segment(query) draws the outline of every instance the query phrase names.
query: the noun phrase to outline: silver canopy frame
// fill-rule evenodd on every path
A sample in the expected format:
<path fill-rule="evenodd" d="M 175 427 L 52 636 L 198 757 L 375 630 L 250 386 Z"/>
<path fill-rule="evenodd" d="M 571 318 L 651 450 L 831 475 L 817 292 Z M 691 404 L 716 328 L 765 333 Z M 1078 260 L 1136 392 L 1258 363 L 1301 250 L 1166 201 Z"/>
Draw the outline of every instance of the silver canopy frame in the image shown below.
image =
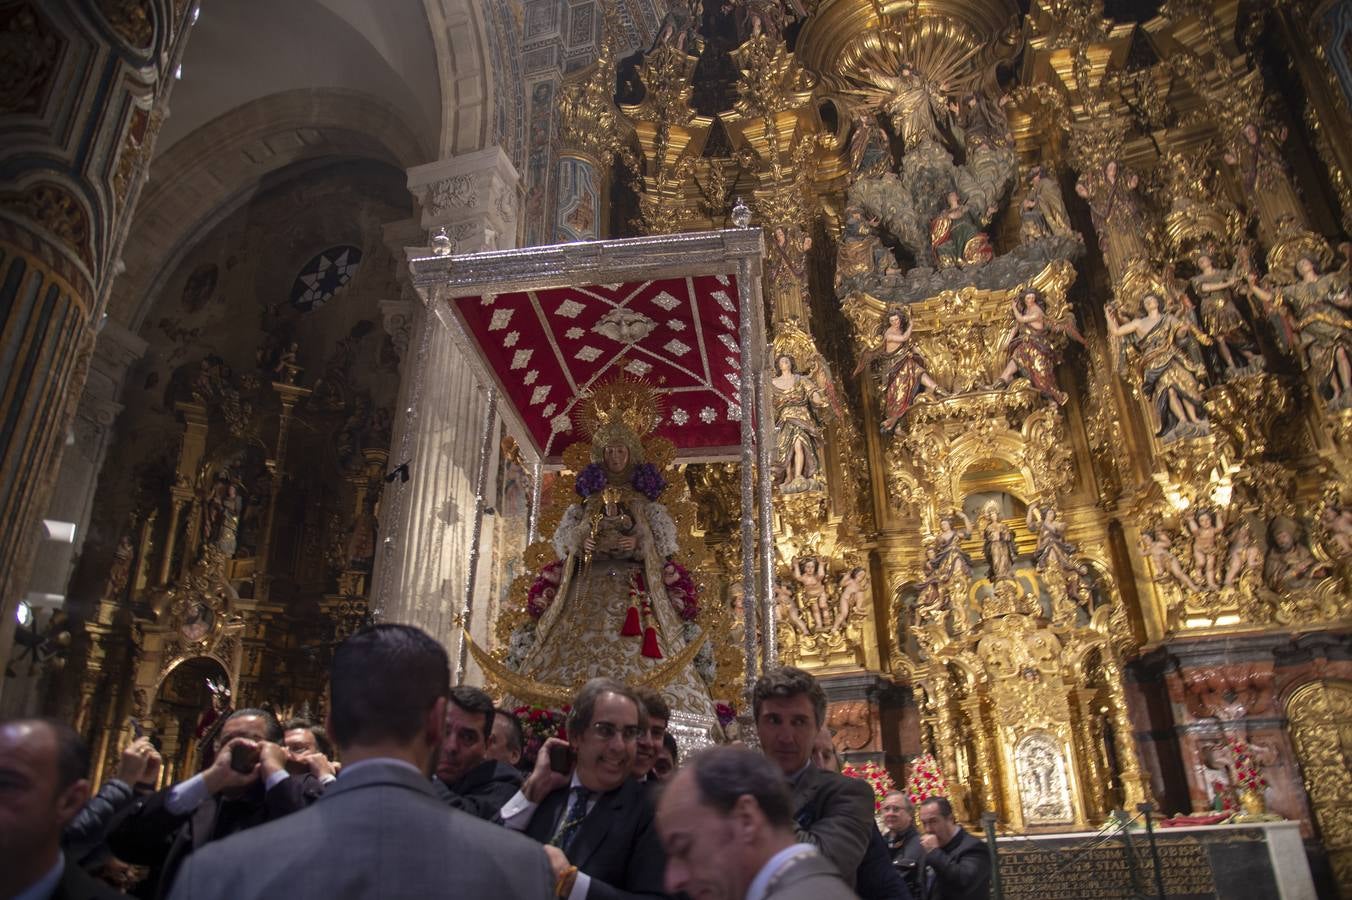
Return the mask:
<path fill-rule="evenodd" d="M 757 619 L 764 623 L 764 666 L 773 665 L 776 658 L 769 446 L 774 434 L 768 390 L 767 340 L 762 283 L 764 243 L 760 228 L 737 228 L 718 231 L 567 244 L 461 256 L 443 255 L 418 256 L 409 260 L 415 288 L 466 352 L 481 383 L 488 386 L 491 410 L 485 421 L 475 491 L 475 517 L 457 640 L 455 684 L 463 680 L 468 647 L 465 636 L 473 614 L 488 467 L 486 461 L 496 407 L 520 445 L 532 454 L 531 467 L 536 485 L 532 492 L 531 538 L 538 536 L 538 474 L 548 465 L 519 412 L 503 389 L 502 374 L 491 368 L 452 300 L 460 297 L 667 278 L 736 274 L 738 287 L 740 379 L 740 444 L 683 454 L 678 448 L 677 461 L 739 460 L 741 468 L 741 547 L 745 618 L 745 671 L 748 696 L 757 673 Z"/>

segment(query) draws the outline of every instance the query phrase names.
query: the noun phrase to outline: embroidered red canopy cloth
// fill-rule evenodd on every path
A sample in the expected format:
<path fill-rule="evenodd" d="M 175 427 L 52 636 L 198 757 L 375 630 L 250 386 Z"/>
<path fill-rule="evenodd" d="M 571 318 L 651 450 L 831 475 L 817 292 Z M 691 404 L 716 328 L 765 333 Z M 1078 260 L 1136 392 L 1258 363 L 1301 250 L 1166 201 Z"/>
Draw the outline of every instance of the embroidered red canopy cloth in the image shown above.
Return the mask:
<path fill-rule="evenodd" d="M 655 385 L 665 400 L 660 434 L 684 451 L 708 452 L 740 444 L 740 351 L 736 275 L 725 274 L 577 286 L 462 297 L 452 300 L 460 319 L 544 458 L 555 457 L 581 436 L 574 421 L 574 406 L 592 387 L 625 373 Z"/>
<path fill-rule="evenodd" d="M 757 228 L 572 244 L 456 257 L 415 259 L 416 280 L 451 312 L 485 374 L 499 390 L 499 402 L 543 463 L 557 464 L 568 445 L 585 438 L 576 415 L 578 404 L 593 389 L 617 377 L 641 378 L 653 386 L 662 397 L 662 420 L 655 433 L 675 443 L 679 459 L 735 459 L 743 449 L 743 367 L 756 371 L 766 347 L 760 313 L 761 238 Z M 742 310 L 751 310 L 751 321 L 742 322 Z"/>

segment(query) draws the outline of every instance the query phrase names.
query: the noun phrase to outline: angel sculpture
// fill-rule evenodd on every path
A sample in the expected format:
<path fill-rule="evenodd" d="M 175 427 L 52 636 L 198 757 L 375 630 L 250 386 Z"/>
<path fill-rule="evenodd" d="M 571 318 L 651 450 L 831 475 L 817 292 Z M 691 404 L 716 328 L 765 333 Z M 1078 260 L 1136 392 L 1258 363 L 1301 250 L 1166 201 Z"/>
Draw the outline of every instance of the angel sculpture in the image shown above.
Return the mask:
<path fill-rule="evenodd" d="M 831 629 L 838 630 L 843 626 L 851 613 L 862 608 L 865 604 L 870 586 L 869 577 L 866 569 L 862 567 L 854 567 L 840 578 L 836 617 Z"/>
<path fill-rule="evenodd" d="M 911 342 L 912 324 L 909 314 L 902 308 L 894 308 L 887 313 L 880 349 L 870 351 L 862 356 L 853 374 L 856 376 L 877 359 L 883 359 L 887 365 L 882 401 L 884 418 L 879 429 L 885 434 L 891 433 L 913 405 L 922 388 L 939 397 L 947 396 L 947 392 L 940 388 L 928 371 L 928 364 Z"/>
<path fill-rule="evenodd" d="M 1251 524 L 1247 520 L 1243 520 L 1236 526 L 1230 539 L 1223 581 L 1225 587 L 1233 586 L 1245 572 L 1261 572 L 1263 564 L 1263 554 L 1262 549 L 1254 537 Z"/>
<path fill-rule="evenodd" d="M 777 578 L 775 582 L 775 615 L 777 621 L 786 621 L 791 624 L 797 633 L 805 636 L 810 634 L 810 630 L 800 615 L 795 604 L 793 589 L 782 579 Z"/>
<path fill-rule="evenodd" d="M 1156 293 L 1147 293 L 1142 299 L 1143 313 L 1126 323 L 1120 322 L 1117 311 L 1111 303 L 1104 308 L 1109 334 L 1115 337 L 1131 337 L 1139 344 L 1142 391 L 1153 404 L 1159 424 L 1157 435 L 1166 441 L 1203 434 L 1208 429 L 1203 403 L 1202 377 L 1205 373 L 1197 343 L 1209 344 L 1210 340 L 1188 319 L 1164 310 L 1162 301 Z"/>
<path fill-rule="evenodd" d="M 1201 253 L 1196 260 L 1198 273 L 1190 279 L 1191 288 L 1200 301 L 1202 326 L 1214 342 L 1215 348 L 1229 371 L 1248 368 L 1263 361 L 1253 334 L 1236 303 L 1235 288 L 1245 284 L 1245 275 L 1249 269 L 1247 251 L 1241 248 L 1235 267 L 1230 270 L 1217 270 L 1209 253 Z"/>
<path fill-rule="evenodd" d="M 1182 565 L 1173 552 L 1173 538 L 1165 528 L 1143 531 L 1140 540 L 1141 551 L 1150 561 L 1160 579 L 1171 578 L 1189 591 L 1196 593 L 1201 589 L 1183 569 Z"/>
<path fill-rule="evenodd" d="M 821 632 L 827 630 L 831 621 L 831 605 L 825 582 L 825 574 L 821 569 L 821 561 L 816 557 L 802 557 L 795 561 L 792 567 L 792 578 L 800 584 L 800 591 L 804 604 L 816 627 L 816 631 Z"/>
<path fill-rule="evenodd" d="M 1290 307 L 1307 366 L 1334 409 L 1352 405 L 1352 298 L 1349 294 L 1348 264 L 1331 273 L 1321 274 L 1317 261 L 1307 254 L 1297 259 L 1296 268 L 1299 279 L 1296 283 L 1273 291 L 1260 287 L 1254 274 L 1247 275 L 1251 292 L 1267 304 Z"/>
<path fill-rule="evenodd" d="M 1196 509 L 1184 522 L 1193 536 L 1192 550 L 1194 566 L 1200 579 L 1209 590 L 1219 590 L 1221 586 L 1220 560 L 1222 553 L 1221 542 L 1224 534 L 1225 522 L 1223 515 L 1218 511 L 1214 512 L 1207 509 Z"/>
<path fill-rule="evenodd" d="M 824 362 L 819 360 L 812 370 L 812 376 L 799 373 L 795 359 L 786 353 L 776 358 L 777 373 L 771 380 L 776 433 L 775 454 L 773 464 L 775 479 L 782 493 L 800 493 L 822 489 L 822 446 L 825 435 L 825 418 L 831 414 L 834 389 Z"/>
<path fill-rule="evenodd" d="M 1325 534 L 1325 542 L 1333 557 L 1339 559 L 1352 558 L 1352 508 L 1344 504 L 1336 492 L 1330 492 L 1324 501 L 1319 514 L 1319 521 Z"/>
<path fill-rule="evenodd" d="M 989 578 L 991 580 L 1012 577 L 1017 550 L 1012 529 L 1001 521 L 999 505 L 995 500 L 990 500 L 984 506 L 980 515 L 980 526 L 983 539 L 983 552 L 989 567 Z"/>
<path fill-rule="evenodd" d="M 1061 333 L 1084 345 L 1084 339 L 1077 329 L 1070 313 L 1057 322 L 1048 322 L 1045 299 L 1039 291 L 1030 289 L 1025 291 L 1014 301 L 1012 310 L 1014 321 L 1006 338 L 1009 355 L 1007 365 L 992 387 L 999 388 L 1009 387 L 1017 374 L 1026 377 L 1042 396 L 1058 405 L 1064 405 L 1068 396 L 1057 387 L 1055 368 L 1062 356 L 1050 341 L 1052 333 Z"/>

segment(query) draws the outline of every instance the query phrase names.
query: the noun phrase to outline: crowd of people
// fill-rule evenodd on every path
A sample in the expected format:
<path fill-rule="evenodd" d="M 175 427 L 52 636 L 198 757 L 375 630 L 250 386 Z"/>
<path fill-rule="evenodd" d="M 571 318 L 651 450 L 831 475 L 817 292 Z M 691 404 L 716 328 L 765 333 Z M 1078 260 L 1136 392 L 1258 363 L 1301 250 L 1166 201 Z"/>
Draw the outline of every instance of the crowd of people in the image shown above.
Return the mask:
<path fill-rule="evenodd" d="M 175 785 L 156 791 L 162 761 L 149 740 L 140 737 L 122 752 L 117 774 L 91 796 L 88 751 L 71 727 L 52 720 L 24 719 L 0 722 L 0 900 L 95 900 L 130 893 L 141 898 L 414 898 L 437 897 L 617 900 L 640 898 L 968 900 L 989 897 L 989 856 L 985 845 L 958 826 L 948 801 L 932 797 L 915 810 L 902 792 L 884 798 L 880 832 L 870 785 L 842 775 L 825 725 L 826 695 L 810 674 L 788 666 L 767 673 L 755 683 L 753 712 L 760 752 L 736 745 L 703 749 L 684 760 L 667 728 L 672 713 L 660 694 L 603 677 L 590 680 L 574 698 L 566 723 L 567 739 L 549 738 L 523 772 L 522 723 L 478 688 L 450 685 L 448 656 L 440 644 L 415 627 L 387 624 L 366 628 L 340 644 L 333 659 L 326 729 L 301 719 L 282 723 L 264 709 L 233 710 L 214 736 L 208 765 Z M 130 881 L 132 866 L 149 876 Z"/>

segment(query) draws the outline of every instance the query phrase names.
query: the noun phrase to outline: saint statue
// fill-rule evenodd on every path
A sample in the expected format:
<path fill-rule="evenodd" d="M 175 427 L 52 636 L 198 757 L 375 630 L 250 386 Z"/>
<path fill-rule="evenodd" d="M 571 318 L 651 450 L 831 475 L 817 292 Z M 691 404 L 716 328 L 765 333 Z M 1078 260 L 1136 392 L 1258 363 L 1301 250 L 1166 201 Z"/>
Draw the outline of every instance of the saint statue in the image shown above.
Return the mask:
<path fill-rule="evenodd" d="M 883 421 L 880 426 L 882 433 L 891 433 L 910 409 L 922 388 L 941 397 L 946 395 L 928 372 L 927 363 L 911 342 L 912 324 L 905 309 L 895 308 L 887 313 L 880 351 L 873 351 L 863 356 L 854 372 L 856 376 L 875 360 L 881 359 L 886 366 L 882 403 Z"/>
<path fill-rule="evenodd" d="M 1012 529 L 1001 520 L 999 505 L 995 500 L 990 500 L 984 505 L 979 520 L 983 543 L 983 552 L 989 568 L 988 578 L 993 582 L 997 579 L 1012 577 L 1017 550 Z"/>
<path fill-rule="evenodd" d="M 1328 566 L 1318 562 L 1311 551 L 1304 543 L 1299 525 L 1289 517 L 1281 516 L 1273 520 L 1269 529 L 1269 545 L 1263 567 L 1263 580 L 1267 587 L 1275 592 L 1283 593 L 1311 586 L 1315 580 L 1328 574 Z"/>
<path fill-rule="evenodd" d="M 202 547 L 213 547 L 221 552 L 225 559 L 232 559 L 237 549 L 237 539 L 243 502 L 238 484 L 227 473 L 220 473 L 203 505 L 200 533 Z"/>
<path fill-rule="evenodd" d="M 646 684 L 659 689 L 681 711 L 709 719 L 713 714 L 712 702 L 691 661 L 703 636 L 693 621 L 698 612 L 691 583 L 674 598 L 667 584 L 682 581 L 684 570 L 674 559 L 678 549 L 676 526 L 664 505 L 657 500 L 667 484 L 658 470 L 645 460 L 644 437 L 657 425 L 656 400 L 650 388 L 625 380 L 598 389 L 583 407 L 581 420 L 591 439 L 590 462 L 577 476 L 575 488 L 581 499 L 567 508 L 551 540 L 561 563 L 551 564 L 539 577 L 548 581 L 550 568 L 561 566 L 547 606 L 539 615 L 533 646 L 520 663 L 519 673 L 541 683 L 571 687 L 603 674 L 631 684 Z"/>
<path fill-rule="evenodd" d="M 1142 201 L 1138 193 L 1139 176 L 1129 170 L 1123 171 L 1116 160 L 1108 160 L 1100 172 L 1086 172 L 1075 185 L 1075 192 L 1088 203 L 1093 224 L 1109 270 L 1115 279 L 1120 278 L 1129 262 L 1137 258 L 1146 259 L 1150 256 L 1144 239 L 1148 229 Z"/>
<path fill-rule="evenodd" d="M 652 50 L 661 47 L 671 47 L 685 53 L 689 45 L 692 49 L 697 39 L 697 31 L 700 25 L 703 11 L 701 0 L 673 0 L 668 7 L 653 43 Z"/>
<path fill-rule="evenodd" d="M 1104 308 L 1109 332 L 1113 337 L 1132 337 L 1140 352 L 1139 365 L 1144 395 L 1153 403 L 1158 424 L 1157 435 L 1166 441 L 1204 434 L 1208 428 L 1203 402 L 1203 379 L 1205 372 L 1197 342 L 1209 343 L 1209 339 L 1188 319 L 1162 309 L 1162 302 L 1155 293 L 1147 293 L 1142 299 L 1143 313 L 1126 323 L 1120 322 L 1115 308 L 1111 304 Z"/>
<path fill-rule="evenodd" d="M 775 308 L 789 310 L 800 310 L 806 315 L 807 301 L 807 253 L 812 245 L 812 240 L 796 225 L 779 225 L 772 229 L 766 261 L 767 284 L 776 299 Z"/>
<path fill-rule="evenodd" d="M 947 206 L 930 220 L 930 242 L 938 268 L 979 265 L 990 261 L 994 254 L 989 238 L 981 229 L 983 224 L 967 203 L 963 204 L 957 191 L 950 191 L 947 195 Z"/>
<path fill-rule="evenodd" d="M 822 488 L 822 443 L 824 436 L 824 417 L 829 411 L 827 396 L 820 385 L 807 376 L 798 373 L 793 357 L 783 354 L 776 358 L 777 373 L 771 380 L 776 433 L 774 468 L 775 480 L 782 493 L 799 493 Z"/>
<path fill-rule="evenodd" d="M 907 63 L 902 63 L 897 75 L 889 75 L 870 69 L 865 72 L 867 79 L 890 95 L 883 108 L 893 124 L 895 131 L 902 136 L 904 149 L 908 153 L 927 141 L 937 141 L 939 118 L 946 118 L 946 108 L 943 87 L 931 82 Z"/>
<path fill-rule="evenodd" d="M 834 286 L 839 294 L 843 286 L 850 287 L 852 282 L 863 276 L 895 273 L 898 269 L 895 257 L 878 236 L 875 229 L 880 220 L 867 217 L 861 207 L 851 204 L 844 210 L 842 231 L 838 243 Z"/>
<path fill-rule="evenodd" d="M 851 172 L 855 181 L 861 178 L 881 176 L 892 171 L 893 163 L 888 136 L 874 114 L 866 109 L 861 109 L 856 114 L 848 147 Z"/>
<path fill-rule="evenodd" d="M 1026 522 L 1029 531 L 1038 537 L 1033 556 L 1036 569 L 1041 572 L 1052 566 L 1064 572 L 1076 571 L 1077 565 L 1074 558 L 1078 548 L 1065 538 L 1066 526 L 1053 505 L 1042 507 L 1032 503 L 1027 509 Z"/>
<path fill-rule="evenodd" d="M 962 542 L 971 536 L 972 524 L 965 512 L 958 510 L 951 514 L 942 516 L 939 521 L 940 528 L 934 539 L 934 548 L 933 571 L 942 581 L 946 581 L 957 575 L 970 578 L 972 570 L 972 560 L 961 546 Z M 954 526 L 955 519 L 960 519 L 963 527 L 959 529 Z"/>
<path fill-rule="evenodd" d="M 1303 205 L 1296 192 L 1286 160 L 1282 156 L 1280 146 L 1287 139 L 1288 131 L 1284 126 L 1274 131 L 1262 129 L 1257 122 L 1245 122 L 1232 137 L 1223 157 L 1228 164 L 1236 169 L 1243 194 L 1258 219 L 1261 236 L 1268 242 L 1276 239 L 1281 225 L 1290 220 L 1303 226 L 1307 220 Z"/>
<path fill-rule="evenodd" d="M 1049 176 L 1040 165 L 1035 165 L 1029 173 L 1027 192 L 1022 203 L 1021 220 L 1021 239 L 1025 243 L 1052 236 L 1072 236 L 1077 234 L 1071 226 L 1060 190 L 1054 178 Z"/>

